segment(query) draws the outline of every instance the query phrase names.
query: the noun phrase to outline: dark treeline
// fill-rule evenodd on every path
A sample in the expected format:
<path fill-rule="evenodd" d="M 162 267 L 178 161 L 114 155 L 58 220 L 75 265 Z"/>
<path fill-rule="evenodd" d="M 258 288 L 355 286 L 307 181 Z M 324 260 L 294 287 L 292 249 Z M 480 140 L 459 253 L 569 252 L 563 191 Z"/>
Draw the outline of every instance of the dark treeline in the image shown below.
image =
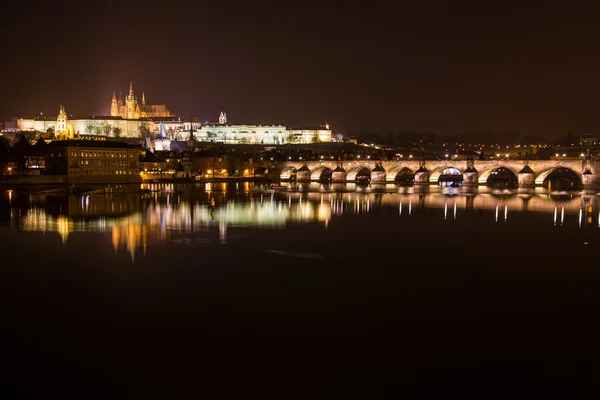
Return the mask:
<path fill-rule="evenodd" d="M 458 143 L 476 145 L 501 145 L 505 146 L 522 145 L 559 144 L 568 141 L 574 141 L 578 138 L 571 134 L 568 138 L 564 137 L 554 140 L 550 140 L 543 137 L 515 132 L 504 132 L 500 133 L 490 132 L 482 132 L 460 133 L 448 135 L 443 135 L 431 132 L 424 133 L 403 131 L 397 132 L 386 132 L 382 133 L 361 131 L 357 133 L 350 132 L 346 135 L 351 138 L 355 137 L 361 142 L 378 144 L 397 147 L 431 146 L 454 143 Z"/>

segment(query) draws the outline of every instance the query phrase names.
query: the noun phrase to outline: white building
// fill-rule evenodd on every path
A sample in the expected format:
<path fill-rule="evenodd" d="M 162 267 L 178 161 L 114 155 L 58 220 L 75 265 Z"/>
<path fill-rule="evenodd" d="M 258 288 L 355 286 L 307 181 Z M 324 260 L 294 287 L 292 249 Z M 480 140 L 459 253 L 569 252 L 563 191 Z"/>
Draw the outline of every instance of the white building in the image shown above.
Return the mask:
<path fill-rule="evenodd" d="M 218 124 L 211 123 L 203 125 L 195 136 L 198 141 L 208 141 L 221 142 L 227 144 L 282 144 L 286 143 L 286 134 L 287 130 L 285 126 L 281 125 L 248 125 Z"/>
<path fill-rule="evenodd" d="M 299 143 L 304 144 L 311 143 L 332 142 L 332 133 L 330 129 L 327 123 L 319 127 L 291 127 L 287 129 L 286 143 Z"/>
<path fill-rule="evenodd" d="M 225 112 L 221 111 L 219 118 L 219 123 L 209 123 L 202 125 L 195 138 L 200 141 L 207 141 L 220 142 L 228 144 L 261 144 L 276 145 L 297 143 L 301 144 L 325 142 L 332 142 L 332 134 L 328 124 L 323 125 L 319 127 L 306 127 L 288 128 L 283 125 L 228 124 L 227 121 L 227 116 Z"/>

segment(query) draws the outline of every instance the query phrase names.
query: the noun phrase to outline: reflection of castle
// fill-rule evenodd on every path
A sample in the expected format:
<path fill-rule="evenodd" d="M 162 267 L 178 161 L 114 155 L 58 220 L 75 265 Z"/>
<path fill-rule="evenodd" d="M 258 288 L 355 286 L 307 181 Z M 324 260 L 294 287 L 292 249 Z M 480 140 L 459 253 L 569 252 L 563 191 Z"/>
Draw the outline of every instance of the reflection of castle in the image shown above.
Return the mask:
<path fill-rule="evenodd" d="M 129 92 L 124 102 L 119 98 L 118 100 L 114 92 L 111 104 L 111 117 L 121 117 L 127 119 L 136 119 L 154 117 L 168 117 L 172 115 L 165 105 L 147 105 L 145 101 L 145 94 L 142 93 L 141 105 L 133 91 L 132 84 L 131 82 Z"/>

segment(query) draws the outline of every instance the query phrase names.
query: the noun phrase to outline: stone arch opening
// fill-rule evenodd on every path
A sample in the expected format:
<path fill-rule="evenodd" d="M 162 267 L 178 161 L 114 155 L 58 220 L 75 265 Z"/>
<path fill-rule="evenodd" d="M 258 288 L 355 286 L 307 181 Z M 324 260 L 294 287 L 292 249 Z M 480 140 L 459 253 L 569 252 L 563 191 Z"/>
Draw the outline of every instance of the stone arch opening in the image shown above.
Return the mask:
<path fill-rule="evenodd" d="M 557 191 L 580 190 L 583 188 L 583 184 L 581 175 L 572 169 L 560 166 L 557 166 L 541 173 L 535 178 L 535 185 L 541 185 L 551 191 Z"/>
<path fill-rule="evenodd" d="M 458 186 L 462 185 L 463 175 L 461 171 L 456 168 L 451 166 L 447 166 L 438 169 L 432 172 L 430 176 L 430 183 L 435 183 L 441 186 Z"/>
<path fill-rule="evenodd" d="M 280 180 L 285 181 L 292 181 L 296 180 L 297 173 L 297 169 L 294 167 L 287 167 L 282 170 L 282 171 L 280 175 Z"/>
<path fill-rule="evenodd" d="M 324 166 L 320 166 L 313 171 L 311 173 L 311 181 L 316 182 L 328 183 L 332 181 L 332 173 L 333 171 L 328 167 Z"/>
<path fill-rule="evenodd" d="M 369 183 L 371 179 L 371 170 L 367 167 L 362 166 L 358 166 L 349 170 L 346 176 L 346 180 L 350 182 L 363 183 Z"/>
<path fill-rule="evenodd" d="M 410 185 L 414 184 L 415 173 L 416 172 L 407 167 L 404 167 L 398 171 L 395 175 L 394 178 L 394 182 L 399 184 L 402 185 Z"/>
<path fill-rule="evenodd" d="M 478 179 L 478 183 L 490 187 L 497 188 L 518 187 L 518 174 L 511 169 L 503 166 L 500 166 L 483 171 L 480 175 Z"/>

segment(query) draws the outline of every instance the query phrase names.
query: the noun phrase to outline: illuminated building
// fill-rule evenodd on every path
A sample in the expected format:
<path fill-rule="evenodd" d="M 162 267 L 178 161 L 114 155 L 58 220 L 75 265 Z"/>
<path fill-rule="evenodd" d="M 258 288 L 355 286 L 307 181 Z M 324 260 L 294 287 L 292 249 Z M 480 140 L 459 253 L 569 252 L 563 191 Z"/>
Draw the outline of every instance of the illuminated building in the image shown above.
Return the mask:
<path fill-rule="evenodd" d="M 131 82 L 129 92 L 124 102 L 119 98 L 118 100 L 113 90 L 113 97 L 111 103 L 110 116 L 115 117 L 120 117 L 126 119 L 136 119 L 152 117 L 168 117 L 172 116 L 171 112 L 166 108 L 166 105 L 147 105 L 145 99 L 145 95 L 142 91 L 142 99 L 140 104 L 138 101 L 138 97 L 134 94 L 132 84 Z"/>
<path fill-rule="evenodd" d="M 55 128 L 55 137 L 58 139 L 74 139 L 74 127 L 72 123 L 68 118 L 65 109 L 63 105 L 60 105 L 59 112 L 56 123 Z"/>
<path fill-rule="evenodd" d="M 86 182 L 137 182 L 141 181 L 139 173 L 139 149 L 122 142 L 110 141 L 68 140 L 53 141 L 49 144 L 46 159 L 46 171 L 51 174 L 62 175 L 67 175 L 69 182 L 81 181 Z"/>
<path fill-rule="evenodd" d="M 228 124 L 226 114 L 222 111 L 219 118 L 219 123 L 210 123 L 202 125 L 195 137 L 200 141 L 205 141 L 220 142 L 228 144 L 281 144 L 285 143 L 286 127 L 282 125 L 265 125 L 243 124 Z"/>
<path fill-rule="evenodd" d="M 286 143 L 300 143 L 304 144 L 309 143 L 332 142 L 332 133 L 329 127 L 329 124 L 325 123 L 326 124 L 319 127 L 291 127 L 287 129 Z"/>

